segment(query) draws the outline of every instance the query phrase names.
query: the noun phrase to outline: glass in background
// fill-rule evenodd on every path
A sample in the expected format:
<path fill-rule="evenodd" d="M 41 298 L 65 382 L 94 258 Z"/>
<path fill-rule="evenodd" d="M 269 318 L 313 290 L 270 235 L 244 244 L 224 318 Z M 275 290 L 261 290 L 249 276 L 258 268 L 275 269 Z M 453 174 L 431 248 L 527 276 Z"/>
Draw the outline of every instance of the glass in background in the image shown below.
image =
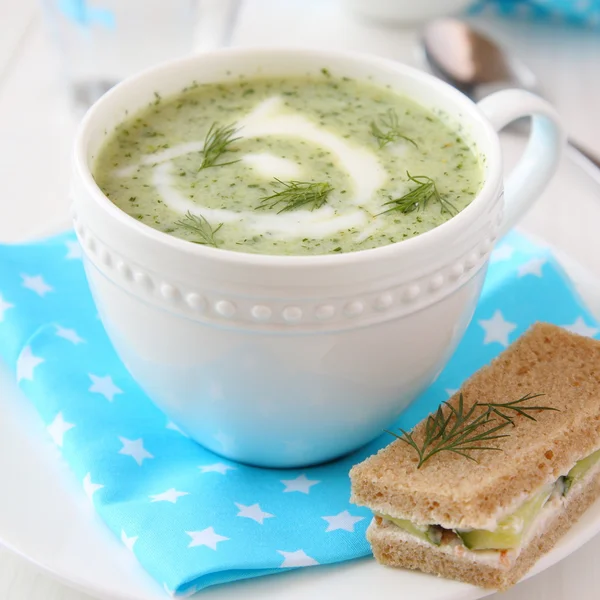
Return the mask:
<path fill-rule="evenodd" d="M 196 18 L 196 0 L 42 0 L 44 14 L 52 36 L 59 50 L 63 75 L 70 99 L 76 111 L 85 110 L 105 92 L 124 78 L 145 68 L 162 61 L 191 53 L 193 49 Z"/>

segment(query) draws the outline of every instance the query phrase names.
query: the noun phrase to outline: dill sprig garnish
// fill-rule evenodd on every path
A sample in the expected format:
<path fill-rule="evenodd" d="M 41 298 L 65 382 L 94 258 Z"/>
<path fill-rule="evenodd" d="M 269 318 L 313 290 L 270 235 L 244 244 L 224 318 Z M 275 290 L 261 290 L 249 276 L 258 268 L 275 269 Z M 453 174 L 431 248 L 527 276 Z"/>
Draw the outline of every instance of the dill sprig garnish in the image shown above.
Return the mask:
<path fill-rule="evenodd" d="M 507 414 L 505 411 L 513 410 L 516 414 L 527 418 L 536 422 L 536 418 L 526 412 L 528 411 L 543 410 L 559 411 L 559 409 L 550 407 L 536 406 L 521 406 L 522 402 L 538 397 L 543 396 L 543 394 L 527 394 L 520 399 L 504 403 L 481 403 L 478 405 L 487 407 L 487 413 L 488 417 L 496 415 L 513 426 L 514 426 L 514 415 Z"/>
<path fill-rule="evenodd" d="M 385 214 L 396 211 L 406 214 L 419 209 L 424 209 L 432 199 L 439 204 L 441 212 L 446 212 L 453 216 L 459 212 L 454 205 L 440 194 L 434 180 L 428 176 L 422 175 L 413 176 L 407 171 L 408 180 L 418 185 L 400 198 L 392 199 L 382 205 L 391 207 L 380 214 Z"/>
<path fill-rule="evenodd" d="M 535 417 L 528 413 L 532 411 L 559 411 L 555 408 L 542 406 L 524 406 L 523 403 L 544 394 L 527 394 L 517 400 L 504 403 L 475 403 L 465 413 L 463 395 L 461 392 L 456 408 L 448 402 L 443 403 L 434 414 L 428 416 L 425 424 L 422 441 L 417 441 L 411 432 L 400 429 L 400 435 L 390 431 L 387 432 L 409 445 L 417 452 L 419 458 L 418 469 L 431 457 L 441 452 L 452 452 L 473 461 L 478 462 L 469 452 L 484 450 L 500 451 L 500 447 L 485 444 L 502 438 L 509 437 L 510 433 L 499 433 L 510 425 L 515 426 L 514 419 L 518 414 L 535 421 Z"/>
<path fill-rule="evenodd" d="M 199 238 L 191 241 L 201 245 L 208 245 L 217 248 L 218 244 L 215 235 L 223 226 L 223 222 L 214 229 L 206 218 L 201 215 L 197 216 L 188 211 L 182 220 L 176 222 L 175 224 L 193 233 Z"/>
<path fill-rule="evenodd" d="M 240 160 L 235 160 L 219 163 L 216 162 L 222 155 L 228 152 L 236 152 L 230 146 L 235 142 L 242 138 L 234 136 L 239 131 L 235 123 L 225 126 L 219 126 L 215 121 L 210 127 L 206 135 L 202 152 L 203 158 L 199 171 L 206 168 L 222 166 L 232 164 Z"/>
<path fill-rule="evenodd" d="M 411 138 L 402 133 L 399 122 L 398 116 L 396 112 L 393 108 L 389 108 L 384 115 L 380 117 L 379 121 L 381 126 L 374 121 L 370 123 L 371 133 L 377 140 L 380 149 L 384 147 L 388 144 L 403 139 L 418 148 L 417 143 Z"/>
<path fill-rule="evenodd" d="M 282 190 L 275 192 L 269 196 L 260 199 L 260 204 L 257 209 L 268 209 L 279 208 L 278 213 L 290 211 L 305 207 L 311 210 L 318 209 L 326 203 L 329 195 L 334 188 L 328 182 L 306 182 L 293 180 L 285 182 L 275 178 L 272 186 L 283 186 Z"/>

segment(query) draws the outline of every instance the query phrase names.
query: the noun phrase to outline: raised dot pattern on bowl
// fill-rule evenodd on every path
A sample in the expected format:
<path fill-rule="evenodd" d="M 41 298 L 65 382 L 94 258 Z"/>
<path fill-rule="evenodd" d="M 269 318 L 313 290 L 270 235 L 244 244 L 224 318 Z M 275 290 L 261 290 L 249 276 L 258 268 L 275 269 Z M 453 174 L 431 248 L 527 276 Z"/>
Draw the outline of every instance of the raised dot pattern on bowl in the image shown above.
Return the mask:
<path fill-rule="evenodd" d="M 497 227 L 495 222 L 486 237 L 462 257 L 444 268 L 413 281 L 363 295 L 314 300 L 298 299 L 293 301 L 267 298 L 250 299 L 233 297 L 209 289 L 190 289 L 180 284 L 163 279 L 137 265 L 133 265 L 100 242 L 88 228 L 75 218 L 76 230 L 79 240 L 87 255 L 109 278 L 132 293 L 150 302 L 164 305 L 171 312 L 175 311 L 205 322 L 228 322 L 239 326 L 262 329 L 286 327 L 305 330 L 312 329 L 357 327 L 357 322 L 371 323 L 395 318 L 426 306 L 451 293 L 475 270 L 481 268 L 489 256 L 497 235 Z"/>

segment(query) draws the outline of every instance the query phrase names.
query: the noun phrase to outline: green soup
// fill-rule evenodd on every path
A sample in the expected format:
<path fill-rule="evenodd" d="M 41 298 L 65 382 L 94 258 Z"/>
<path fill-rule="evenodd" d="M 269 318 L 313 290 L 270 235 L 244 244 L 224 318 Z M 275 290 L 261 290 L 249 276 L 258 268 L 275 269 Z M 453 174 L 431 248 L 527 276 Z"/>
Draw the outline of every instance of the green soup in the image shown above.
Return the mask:
<path fill-rule="evenodd" d="M 325 69 L 320 73 L 300 78 L 243 79 L 221 84 L 192 85 L 173 97 L 157 97 L 153 104 L 124 121 L 103 145 L 95 163 L 94 178 L 107 197 L 128 214 L 151 227 L 189 241 L 242 252 L 291 255 L 324 254 L 356 251 L 394 243 L 424 233 L 449 219 L 472 202 L 482 183 L 481 159 L 457 131 L 446 120 L 405 97 L 368 82 L 334 77 Z"/>

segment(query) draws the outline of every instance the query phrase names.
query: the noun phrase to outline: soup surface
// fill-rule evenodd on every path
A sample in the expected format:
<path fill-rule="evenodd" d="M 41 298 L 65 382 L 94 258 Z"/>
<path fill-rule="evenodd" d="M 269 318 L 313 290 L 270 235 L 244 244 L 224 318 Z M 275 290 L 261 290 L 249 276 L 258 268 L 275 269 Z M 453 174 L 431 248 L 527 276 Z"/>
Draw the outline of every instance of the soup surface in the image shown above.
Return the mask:
<path fill-rule="evenodd" d="M 125 212 L 149 226 L 192 242 L 242 252 L 291 255 L 340 253 L 372 248 L 404 240 L 436 227 L 466 207 L 476 195 L 482 183 L 482 159 L 443 118 L 401 95 L 368 82 L 334 77 L 326 70 L 299 78 L 242 79 L 220 84 L 193 84 L 172 98 L 157 97 L 151 105 L 126 119 L 105 142 L 94 164 L 94 178 L 107 197 Z"/>

